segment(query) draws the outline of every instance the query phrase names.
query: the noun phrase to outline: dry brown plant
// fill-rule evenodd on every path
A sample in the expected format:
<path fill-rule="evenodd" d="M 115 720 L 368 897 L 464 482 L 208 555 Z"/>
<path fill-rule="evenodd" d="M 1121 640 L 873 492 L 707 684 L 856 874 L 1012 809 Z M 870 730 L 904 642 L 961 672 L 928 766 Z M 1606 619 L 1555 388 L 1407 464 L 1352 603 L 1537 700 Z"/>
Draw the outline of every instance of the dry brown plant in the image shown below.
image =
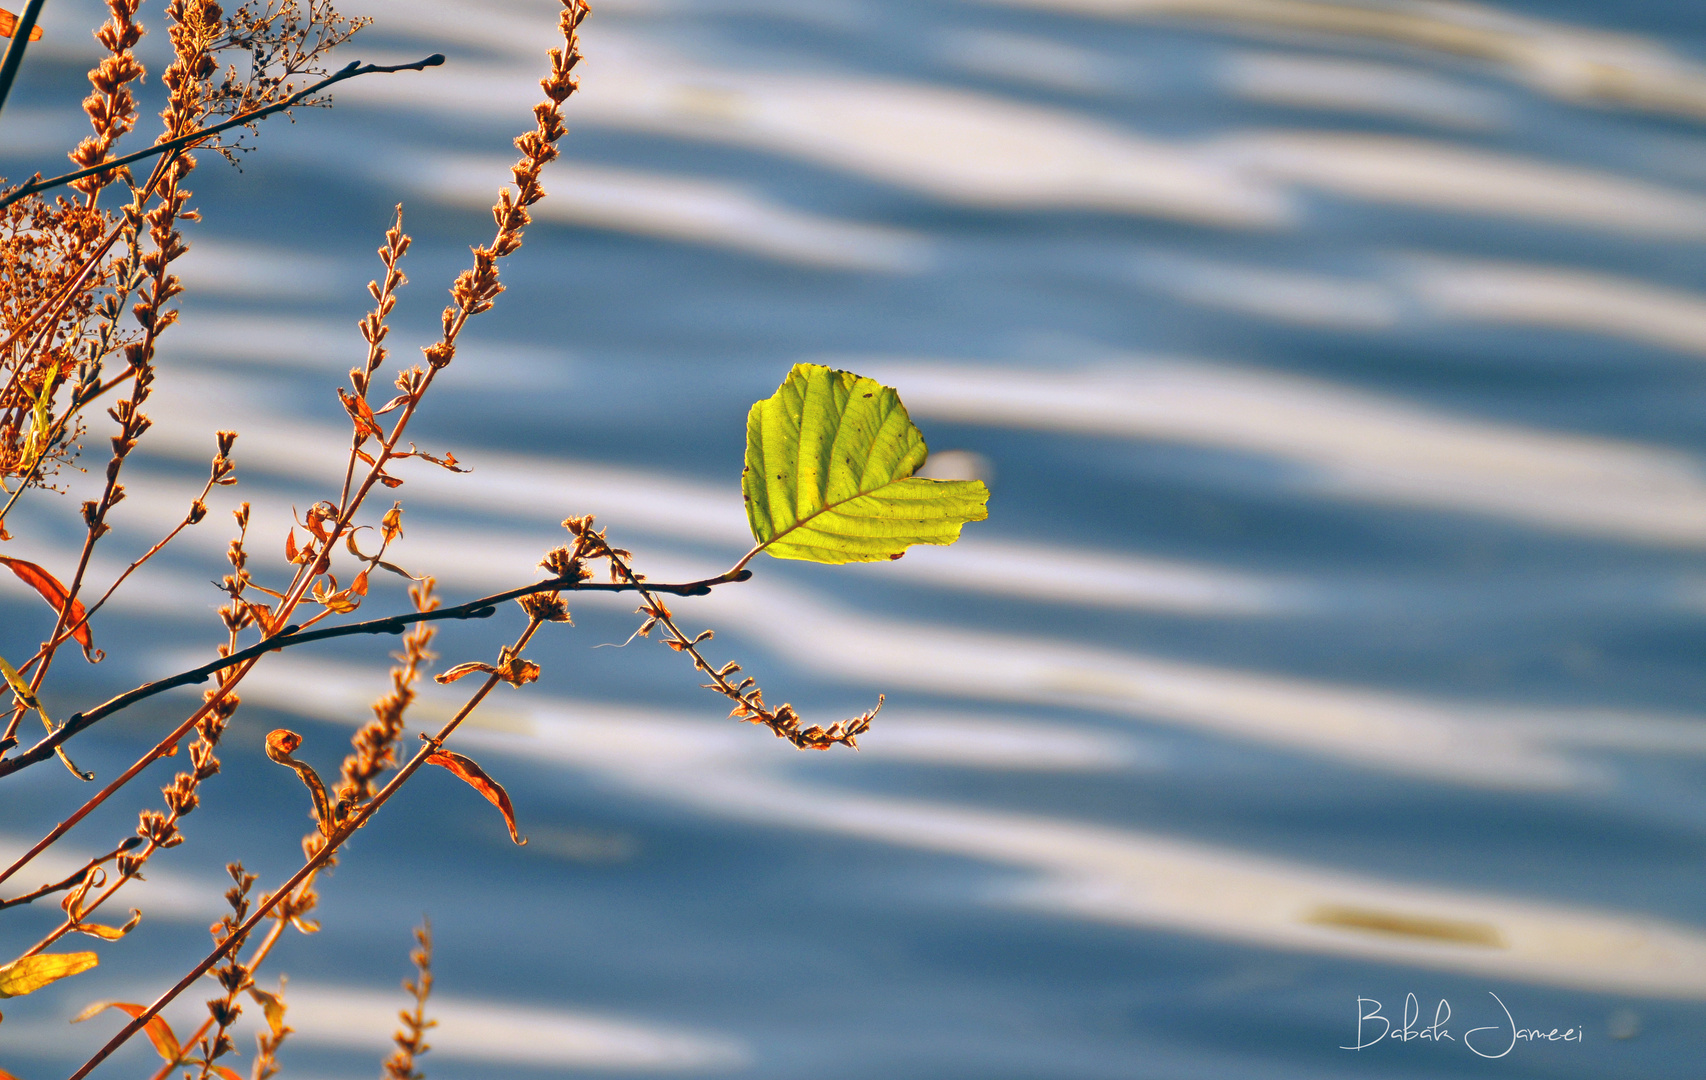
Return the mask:
<path fill-rule="evenodd" d="M 7 883 L 155 764 L 187 747 L 186 765 L 161 786 L 159 803 L 138 807 L 135 832 L 70 876 L 0 899 L 0 911 L 59 896 L 64 917 L 55 928 L 0 968 L 0 997 L 17 996 L 95 965 L 97 953 L 49 951 L 70 934 L 118 942 L 145 916 L 136 908 L 121 922 L 94 919 L 161 854 L 187 842 L 183 825 L 219 774 L 221 738 L 238 715 L 243 678 L 271 654 L 306 643 L 364 634 L 401 635 L 389 689 L 354 736 L 334 788 L 298 757 L 302 736 L 280 728 L 265 739 L 268 757 L 298 774 L 316 825 L 302 840 L 303 865 L 269 890 L 233 861 L 227 914 L 213 926 L 213 949 L 150 1003 L 97 1002 L 77 1020 L 117 1010 L 130 1019 L 72 1075 L 80 1080 L 134 1035 L 145 1034 L 164 1061 L 156 1080 L 183 1069 L 191 1080 L 240 1080 L 224 1060 L 235 1051 L 230 1032 L 248 1000 L 265 1014 L 249 1080 L 274 1077 L 287 1036 L 285 989 L 263 990 L 255 977 L 287 930 L 314 934 L 319 882 L 336 864 L 343 846 L 425 764 L 446 768 L 498 807 L 515 842 L 524 843 L 508 793 L 478 763 L 445 744 L 499 683 L 524 687 L 541 673 L 524 652 L 542 627 L 572 622 L 565 597 L 577 591 L 635 592 L 641 599 L 639 637 L 656 631 L 733 703 L 732 716 L 765 726 L 801 750 L 856 745 L 877 711 L 828 726 L 807 725 L 787 703 L 773 709 L 736 662 L 714 666 L 700 648 L 713 634 L 684 632 L 663 596 L 692 597 L 751 578 L 750 554 L 724 574 L 694 582 L 652 583 L 586 514 L 565 519 L 570 542 L 545 553 L 545 579 L 455 605 L 443 605 L 431 577 L 415 577 L 387 556 L 403 532 L 401 501 L 380 512 L 370 502 L 405 485 L 399 466 L 412 459 L 454 472 L 464 471 L 454 454 L 424 452 L 404 438 L 471 319 L 491 309 L 503 291 L 500 267 L 522 245 L 532 207 L 546 196 L 542 177 L 567 130 L 561 107 L 578 88 L 579 28 L 590 11 L 586 0 L 564 0 L 530 129 L 513 140 L 520 155 L 492 209 L 496 232 L 451 284 L 437 339 L 391 380 L 395 393 L 377 403 L 409 242 L 400 205 L 377 251 L 383 272 L 368 288 L 374 305 L 359 324 L 367 349 L 337 394 L 351 425 L 344 479 L 281 537 L 282 565 L 252 560 L 250 504 L 235 510 L 215 660 L 139 686 L 55 722 L 40 694 L 68 641 L 96 664 L 96 615 L 129 578 L 184 531 L 205 521 L 212 488 L 237 484 L 237 431 L 218 432 L 208 474 L 176 528 L 141 552 L 103 589 L 92 580 L 93 556 L 125 499 L 125 465 L 154 424 L 148 413 L 159 343 L 177 321 L 182 284 L 171 267 L 190 247 L 184 228 L 199 219 L 187 184 L 200 149 L 232 157 L 261 119 L 298 106 L 327 104 L 323 91 L 345 78 L 433 67 L 442 56 L 392 67 L 352 63 L 328 75 L 321 62 L 366 23 L 340 16 L 328 0 L 253 0 L 227 13 L 215 0 L 164 0 L 172 60 L 159 76 L 167 91 L 159 133 L 149 148 L 119 155 L 119 144 L 136 129 L 141 0 L 106 0 L 110 18 L 93 32 L 108 54 L 89 72 L 91 133 L 69 152 L 74 171 L 0 190 L 0 542 L 8 513 L 30 493 L 51 493 L 97 425 L 109 438 L 97 496 L 79 507 L 83 539 L 51 568 L 0 552 L 0 562 L 47 601 L 53 615 L 39 649 L 16 666 L 0 658 L 10 700 L 0 735 L 0 780 L 56 756 L 82 781 L 94 781 L 69 758 L 67 744 L 96 723 L 173 687 L 205 683 L 201 704 L 0 873 Z M 449 720 L 411 749 L 403 744 L 416 685 L 432 664 L 436 621 L 485 618 L 513 599 L 527 616 L 524 630 L 486 659 L 461 662 L 435 676 L 441 684 L 478 676 L 478 685 Z M 419 1080 L 432 978 L 430 925 L 416 930 L 414 1009 L 404 1012 L 386 1077 Z M 409 577 L 412 612 L 337 623 L 363 605 L 373 572 Z M 159 1011 L 206 974 L 221 987 L 196 1031 L 181 1040 Z M 22 724 L 38 714 L 46 734 L 23 746 Z M 607 563 L 608 581 L 595 581 L 588 563 Z M 60 186 L 75 196 L 41 194 Z"/>

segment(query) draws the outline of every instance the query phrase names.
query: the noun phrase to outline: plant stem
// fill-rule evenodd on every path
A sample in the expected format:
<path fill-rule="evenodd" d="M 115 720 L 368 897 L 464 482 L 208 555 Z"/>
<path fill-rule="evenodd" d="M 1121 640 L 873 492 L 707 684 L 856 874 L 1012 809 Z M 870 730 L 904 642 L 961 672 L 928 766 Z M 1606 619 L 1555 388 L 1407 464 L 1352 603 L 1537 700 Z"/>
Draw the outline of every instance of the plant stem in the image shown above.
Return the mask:
<path fill-rule="evenodd" d="M 355 831 L 361 828 L 378 810 L 444 743 L 462 722 L 483 700 L 501 679 L 493 673 L 434 737 L 425 740 L 422 747 L 377 795 L 340 826 L 323 849 L 307 862 L 253 912 L 224 943 L 216 948 L 174 986 L 165 992 L 129 1023 L 68 1079 L 83 1080 L 91 1071 L 140 1030 L 162 1009 L 225 957 L 261 920 L 302 882 L 315 873 Z M 541 623 L 538 619 L 532 619 L 509 652 L 513 655 L 522 652 Z"/>
<path fill-rule="evenodd" d="M 51 756 L 57 745 L 106 716 L 140 700 L 178 686 L 203 682 L 219 670 L 252 660 L 270 651 L 321 640 L 357 634 L 398 633 L 411 624 L 442 619 L 484 618 L 494 613 L 497 603 L 540 592 L 570 590 L 615 592 L 636 589 L 634 583 L 571 583 L 555 579 L 499 593 L 455 607 L 405 614 L 304 633 L 291 627 L 244 650 L 189 671 L 139 687 L 117 697 L 87 713 L 74 714 L 56 732 L 16 758 L 0 759 L 0 777 Z M 1 873 L 1 883 L 44 851 L 149 764 L 188 733 L 203 711 L 199 710 L 155 748 L 159 752 L 144 756 Z M 647 590 L 687 596 L 708 594 L 714 585 L 749 580 L 751 572 L 742 570 L 695 582 L 674 585 L 644 584 Z"/>

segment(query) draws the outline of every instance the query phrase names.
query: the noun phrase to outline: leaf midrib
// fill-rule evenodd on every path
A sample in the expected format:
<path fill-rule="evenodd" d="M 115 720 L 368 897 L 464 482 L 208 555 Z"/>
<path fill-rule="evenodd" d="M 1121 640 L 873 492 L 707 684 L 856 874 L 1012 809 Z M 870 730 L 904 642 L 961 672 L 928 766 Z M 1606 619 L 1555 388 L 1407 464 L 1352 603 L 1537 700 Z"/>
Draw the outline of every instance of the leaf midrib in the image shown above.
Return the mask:
<path fill-rule="evenodd" d="M 799 519 L 785 529 L 760 544 L 758 550 L 764 550 L 794 531 L 806 525 L 817 517 L 857 499 L 874 494 L 883 488 L 912 479 L 919 479 L 914 473 L 904 477 L 892 478 L 872 489 L 860 491 L 834 503 L 828 503 L 804 518 Z"/>

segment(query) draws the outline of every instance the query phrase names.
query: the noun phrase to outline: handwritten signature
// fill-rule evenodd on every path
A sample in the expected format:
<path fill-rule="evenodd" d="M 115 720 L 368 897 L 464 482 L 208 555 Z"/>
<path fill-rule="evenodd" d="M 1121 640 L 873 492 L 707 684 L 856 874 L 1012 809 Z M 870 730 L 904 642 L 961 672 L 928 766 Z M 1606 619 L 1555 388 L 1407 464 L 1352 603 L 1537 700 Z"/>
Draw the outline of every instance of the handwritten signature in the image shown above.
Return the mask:
<path fill-rule="evenodd" d="M 1339 1048 L 1359 1051 L 1394 1039 L 1407 1043 L 1415 1039 L 1430 1040 L 1437 1044 L 1446 1041 L 1457 1042 L 1446 1026 L 1452 1014 L 1448 1000 L 1441 999 L 1436 1007 L 1433 1023 L 1420 1027 L 1420 1003 L 1415 993 L 1407 993 L 1401 1027 L 1394 1026 L 1396 1019 L 1382 1015 L 1380 1001 L 1363 997 L 1357 999 L 1357 1034 L 1355 1044 Z M 1510 1053 L 1518 1042 L 1582 1042 L 1583 1031 L 1580 1026 L 1563 1029 L 1518 1028 L 1508 1008 L 1496 993 L 1489 991 L 1503 1014 L 1505 1023 L 1475 1027 L 1462 1032 L 1462 1045 L 1482 1058 L 1501 1058 Z M 1375 1021 L 1383 1025 L 1379 1035 L 1370 1035 Z"/>

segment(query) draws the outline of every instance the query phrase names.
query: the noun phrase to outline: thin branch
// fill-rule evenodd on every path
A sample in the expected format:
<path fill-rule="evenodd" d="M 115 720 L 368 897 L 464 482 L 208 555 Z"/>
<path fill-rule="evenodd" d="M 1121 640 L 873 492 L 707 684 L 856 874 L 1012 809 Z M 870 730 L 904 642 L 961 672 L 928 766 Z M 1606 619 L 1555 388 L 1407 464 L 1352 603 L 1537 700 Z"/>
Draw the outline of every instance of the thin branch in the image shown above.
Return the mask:
<path fill-rule="evenodd" d="M 442 619 L 477 619 L 491 616 L 499 603 L 539 593 L 553 591 L 595 591 L 614 592 L 644 590 L 683 596 L 707 595 L 715 585 L 749 580 L 751 571 L 740 570 L 693 582 L 678 584 L 575 582 L 564 579 L 552 579 L 498 593 L 454 607 L 398 615 L 307 632 L 293 625 L 249 647 L 190 670 L 130 690 L 89 711 L 73 714 L 56 731 L 16 757 L 0 759 L 0 778 L 52 755 L 56 747 L 105 717 L 152 696 L 180 686 L 203 683 L 215 673 L 287 647 L 358 634 L 398 634 L 411 624 Z M 33 857 L 33 850 L 18 865 Z M 8 869 L 0 881 L 11 875 Z"/>
<path fill-rule="evenodd" d="M 73 888 L 82 882 L 90 869 L 111 860 L 119 855 L 140 845 L 144 840 L 138 836 L 128 839 L 108 854 L 92 859 L 80 869 L 59 882 L 45 885 L 30 893 L 9 899 L 0 900 L 0 910 L 11 907 L 30 903 L 44 896 Z"/>
<path fill-rule="evenodd" d="M 445 56 L 436 53 L 421 60 L 399 65 L 364 65 L 355 60 L 334 74 L 278 102 L 234 116 L 226 120 L 120 158 L 46 180 L 32 180 L 0 199 L 0 210 L 30 195 L 131 164 L 157 154 L 189 147 L 224 130 L 248 124 L 277 112 L 289 109 L 316 93 L 346 79 L 373 73 L 392 73 L 438 66 L 445 62 Z"/>

